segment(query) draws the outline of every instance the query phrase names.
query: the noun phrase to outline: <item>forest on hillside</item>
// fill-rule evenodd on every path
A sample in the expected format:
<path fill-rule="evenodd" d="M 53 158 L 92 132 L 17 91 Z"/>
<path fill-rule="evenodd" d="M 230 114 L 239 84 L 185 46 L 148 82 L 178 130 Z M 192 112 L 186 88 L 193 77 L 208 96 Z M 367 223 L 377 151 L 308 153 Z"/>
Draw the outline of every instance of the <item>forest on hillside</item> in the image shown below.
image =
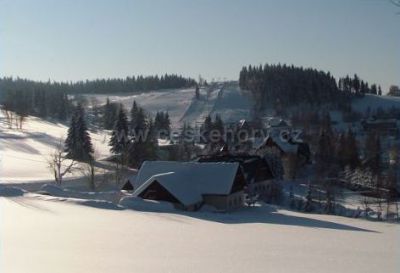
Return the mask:
<path fill-rule="evenodd" d="M 111 79 L 101 79 L 72 82 L 53 82 L 55 81 L 41 82 L 17 78 L 0 78 L 0 90 L 3 92 L 7 91 L 26 90 L 38 90 L 61 91 L 70 94 L 86 94 L 90 93 L 97 94 L 106 94 L 136 92 L 140 92 L 164 89 L 170 89 L 191 87 L 196 85 L 196 81 L 190 78 L 186 78 L 182 76 L 173 74 L 166 74 L 162 76 L 142 76 Z"/>
<path fill-rule="evenodd" d="M 360 97 L 367 93 L 378 94 L 382 93 L 381 88 L 375 84 L 370 85 L 362 80 L 357 76 L 341 78 L 337 81 L 329 72 L 320 71 L 315 69 L 283 65 L 271 65 L 267 64 L 263 66 L 251 66 L 243 67 L 239 76 L 239 84 L 242 89 L 251 91 L 256 104 L 256 111 L 260 111 L 265 110 L 267 106 L 272 106 L 276 109 L 302 104 L 307 104 L 317 106 L 327 104 L 344 109 L 349 106 L 351 97 Z"/>
<path fill-rule="evenodd" d="M 79 94 L 114 94 L 132 92 L 142 92 L 165 89 L 175 89 L 196 86 L 195 80 L 176 75 L 166 75 L 160 76 L 146 76 L 128 77 L 124 79 L 99 79 L 91 81 L 90 80 L 72 83 L 54 82 L 42 82 L 16 78 L 0 78 L 0 104 L 7 115 L 14 111 L 21 118 L 30 115 L 38 116 L 44 118 L 49 117 L 64 121 L 71 113 L 71 108 L 72 104 L 68 95 Z"/>

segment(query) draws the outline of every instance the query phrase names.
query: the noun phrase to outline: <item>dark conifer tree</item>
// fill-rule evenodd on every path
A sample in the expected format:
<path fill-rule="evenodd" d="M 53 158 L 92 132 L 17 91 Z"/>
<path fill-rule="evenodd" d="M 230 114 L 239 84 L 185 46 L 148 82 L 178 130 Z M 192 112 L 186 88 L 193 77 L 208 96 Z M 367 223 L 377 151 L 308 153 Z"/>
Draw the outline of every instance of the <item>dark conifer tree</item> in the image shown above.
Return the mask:
<path fill-rule="evenodd" d="M 103 121 L 103 125 L 106 130 L 112 130 L 114 125 L 117 118 L 117 104 L 113 103 L 111 103 L 109 99 L 108 97 L 106 103 L 104 107 Z"/>
<path fill-rule="evenodd" d="M 145 156 L 144 160 L 156 160 L 157 158 L 158 141 L 156 132 L 153 121 L 150 117 L 147 122 L 147 128 L 148 134 L 147 132 L 147 137 L 144 142 L 145 148 Z"/>
<path fill-rule="evenodd" d="M 375 132 L 371 132 L 367 135 L 367 139 L 366 141 L 364 150 L 365 152 L 365 158 L 366 166 L 371 170 L 374 175 L 380 175 L 381 171 L 381 146 L 380 139 L 379 135 Z"/>
<path fill-rule="evenodd" d="M 201 129 L 201 133 L 203 137 L 204 138 L 200 139 L 206 143 L 208 143 L 210 140 L 209 135 L 211 131 L 213 128 L 213 123 L 210 115 L 207 115 L 205 119 Z"/>
<path fill-rule="evenodd" d="M 198 101 L 200 98 L 200 90 L 198 85 L 196 85 L 195 93 L 195 97 Z"/>
<path fill-rule="evenodd" d="M 71 123 L 65 143 L 66 152 L 68 157 L 75 160 L 82 161 L 88 161 L 93 159 L 92 155 L 94 151 L 91 141 L 90 135 L 87 128 L 85 119 L 85 115 L 84 110 L 80 104 L 77 105 L 75 112 L 71 120 Z"/>
<path fill-rule="evenodd" d="M 218 131 L 221 136 L 221 138 L 224 134 L 224 124 L 220 115 L 218 113 L 215 117 L 215 122 L 213 124 L 213 129 Z"/>
<path fill-rule="evenodd" d="M 129 142 L 128 131 L 128 122 L 127 117 L 125 111 L 121 105 L 119 111 L 117 120 L 114 126 L 114 128 L 110 139 L 109 146 L 112 146 L 111 147 L 110 151 L 115 154 L 122 154 L 127 153 L 128 146 Z"/>
<path fill-rule="evenodd" d="M 331 136 L 328 132 L 322 131 L 320 135 L 319 140 L 317 145 L 317 149 L 315 157 L 316 163 L 316 170 L 318 175 L 320 176 L 329 175 L 331 169 L 334 162 L 333 161 L 334 157 L 334 153 L 332 153 L 333 149 L 332 140 Z"/>
<path fill-rule="evenodd" d="M 155 160 L 157 157 L 157 153 L 158 141 L 156 137 L 157 136 L 153 121 L 151 118 L 147 119 L 143 109 L 134 103 L 131 112 L 131 140 L 129 146 L 129 154 L 128 156 L 129 164 L 138 169 L 145 160 Z"/>
<path fill-rule="evenodd" d="M 347 144 L 346 139 L 346 134 L 342 133 L 339 137 L 337 146 L 336 151 L 336 157 L 341 168 L 344 169 L 348 163 L 346 157 L 346 152 L 347 154 L 346 147 Z"/>
<path fill-rule="evenodd" d="M 378 94 L 377 85 L 376 84 L 372 84 L 371 87 L 370 93 L 376 95 Z"/>
<path fill-rule="evenodd" d="M 346 166 L 350 166 L 350 168 L 354 170 L 356 168 L 360 165 L 360 161 L 358 152 L 358 148 L 357 141 L 352 130 L 350 129 L 349 129 L 346 136 L 345 154 L 345 158 Z"/>

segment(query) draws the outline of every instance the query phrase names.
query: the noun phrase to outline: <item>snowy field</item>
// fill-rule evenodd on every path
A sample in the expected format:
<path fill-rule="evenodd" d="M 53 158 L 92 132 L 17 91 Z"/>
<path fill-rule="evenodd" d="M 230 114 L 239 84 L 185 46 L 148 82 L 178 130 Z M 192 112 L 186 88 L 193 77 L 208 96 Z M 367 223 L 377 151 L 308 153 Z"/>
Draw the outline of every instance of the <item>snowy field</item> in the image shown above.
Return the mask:
<path fill-rule="evenodd" d="M 218 214 L 207 212 L 200 212 L 184 214 L 139 212 L 127 209 L 123 210 L 111 207 L 107 209 L 93 208 L 66 202 L 40 200 L 34 197 L 25 196 L 10 198 L 0 197 L 0 272 L 15 273 L 45 273 L 50 272 L 65 273 L 139 272 L 143 273 L 168 272 L 178 273 L 197 272 L 230 272 L 234 273 L 251 272 L 327 272 L 338 273 L 398 272 L 400 264 L 399 257 L 400 229 L 398 225 L 331 216 L 302 214 L 279 209 L 272 206 L 264 206 L 226 214 Z"/>
<path fill-rule="evenodd" d="M 48 160 L 50 156 L 54 151 L 61 139 L 65 139 L 69 127 L 64 124 L 50 122 L 34 117 L 28 117 L 23 126 L 23 130 L 9 129 L 1 112 L 0 114 L 0 183 L 23 183 L 45 180 L 53 180 L 53 176 L 48 168 Z M 99 158 L 104 157 L 109 155 L 108 138 L 107 134 L 97 133 L 91 133 L 92 141 Z"/>

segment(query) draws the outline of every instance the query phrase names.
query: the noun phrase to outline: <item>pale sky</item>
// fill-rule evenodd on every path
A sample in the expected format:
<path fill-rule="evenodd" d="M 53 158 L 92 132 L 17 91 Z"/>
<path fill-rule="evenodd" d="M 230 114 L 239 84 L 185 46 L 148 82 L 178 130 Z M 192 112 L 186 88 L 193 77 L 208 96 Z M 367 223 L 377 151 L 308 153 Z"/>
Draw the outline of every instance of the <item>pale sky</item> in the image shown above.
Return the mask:
<path fill-rule="evenodd" d="M 389 0 L 78 0 L 0 0 L 0 76 L 16 76 L 37 80 L 71 81 L 99 78 L 122 77 L 141 74 L 145 75 L 171 73 L 176 73 L 197 78 L 199 74 L 208 79 L 216 78 L 237 79 L 241 67 L 248 64 L 285 63 L 331 71 L 335 78 L 356 73 L 365 80 L 381 84 L 385 92 L 390 84 L 400 84 L 400 15 L 395 15 L 399 9 L 390 4 Z"/>

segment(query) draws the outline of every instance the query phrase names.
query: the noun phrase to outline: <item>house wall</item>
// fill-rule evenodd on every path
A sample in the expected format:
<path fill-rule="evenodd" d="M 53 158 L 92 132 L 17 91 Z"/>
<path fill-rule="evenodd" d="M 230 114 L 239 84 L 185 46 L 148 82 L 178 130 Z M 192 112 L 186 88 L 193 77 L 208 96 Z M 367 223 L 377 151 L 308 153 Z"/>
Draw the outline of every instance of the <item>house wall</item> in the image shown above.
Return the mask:
<path fill-rule="evenodd" d="M 244 203 L 244 195 L 243 191 L 241 191 L 228 195 L 203 195 L 204 204 L 212 206 L 221 211 L 228 211 L 236 209 L 242 207 Z"/>
<path fill-rule="evenodd" d="M 249 188 L 251 190 L 252 194 L 256 194 L 258 195 L 260 200 L 267 202 L 278 201 L 281 196 L 281 186 L 279 182 L 275 180 L 271 179 L 270 180 L 266 180 L 262 182 L 258 183 L 251 184 Z"/>
<path fill-rule="evenodd" d="M 156 180 L 150 185 L 150 186 L 141 193 L 140 193 L 139 197 L 140 197 L 144 199 L 160 201 L 165 201 L 170 202 L 174 204 L 180 204 L 179 200 L 177 199 L 167 190 Z"/>
<path fill-rule="evenodd" d="M 290 153 L 288 154 L 287 154 L 282 158 L 282 162 L 284 170 L 284 179 L 289 180 L 294 179 L 296 176 L 297 171 L 300 165 L 299 158 L 296 154 Z"/>
<path fill-rule="evenodd" d="M 248 186 L 250 191 L 254 193 L 256 193 L 262 195 L 269 192 L 272 184 L 273 180 L 267 180 L 251 184 Z"/>

